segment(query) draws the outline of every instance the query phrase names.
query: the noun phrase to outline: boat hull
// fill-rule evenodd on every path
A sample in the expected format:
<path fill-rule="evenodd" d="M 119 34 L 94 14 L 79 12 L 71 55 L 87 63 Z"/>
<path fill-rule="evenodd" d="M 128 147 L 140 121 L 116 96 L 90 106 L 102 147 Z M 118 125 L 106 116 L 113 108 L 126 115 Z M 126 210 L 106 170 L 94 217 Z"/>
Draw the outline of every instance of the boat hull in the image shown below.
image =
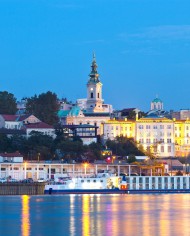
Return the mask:
<path fill-rule="evenodd" d="M 89 190 L 85 189 L 71 190 L 57 190 L 49 189 L 51 190 L 46 190 L 45 189 L 44 194 L 50 194 L 48 195 L 55 194 L 169 194 L 186 193 L 190 193 L 190 189 L 184 189 L 162 190 L 155 189 L 153 190 L 129 190 L 111 189 L 101 189 L 95 190 L 91 189 Z"/>

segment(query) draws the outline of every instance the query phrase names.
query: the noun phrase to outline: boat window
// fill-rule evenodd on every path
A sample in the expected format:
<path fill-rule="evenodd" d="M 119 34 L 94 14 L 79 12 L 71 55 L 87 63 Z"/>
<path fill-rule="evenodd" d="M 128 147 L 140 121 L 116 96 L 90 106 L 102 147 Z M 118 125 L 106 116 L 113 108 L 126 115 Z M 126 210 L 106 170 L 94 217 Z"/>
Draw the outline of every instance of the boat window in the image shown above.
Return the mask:
<path fill-rule="evenodd" d="M 82 184 L 84 181 L 85 180 L 81 180 Z"/>
<path fill-rule="evenodd" d="M 96 182 L 96 180 L 93 180 L 93 182 Z"/>
<path fill-rule="evenodd" d="M 100 180 L 100 182 L 103 182 L 103 180 Z"/>
<path fill-rule="evenodd" d="M 90 180 L 87 180 L 87 182 L 90 182 Z"/>

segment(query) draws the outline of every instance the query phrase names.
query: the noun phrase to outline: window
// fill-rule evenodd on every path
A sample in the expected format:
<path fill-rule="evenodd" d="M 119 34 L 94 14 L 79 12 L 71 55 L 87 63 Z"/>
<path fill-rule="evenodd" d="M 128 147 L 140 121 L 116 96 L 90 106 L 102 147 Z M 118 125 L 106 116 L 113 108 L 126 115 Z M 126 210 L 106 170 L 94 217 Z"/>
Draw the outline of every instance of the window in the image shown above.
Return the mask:
<path fill-rule="evenodd" d="M 99 92 L 97 95 L 98 99 L 99 97 Z"/>
<path fill-rule="evenodd" d="M 168 151 L 170 154 L 171 150 L 171 146 L 168 146 Z"/>
<path fill-rule="evenodd" d="M 160 142 L 163 143 L 164 143 L 164 139 L 160 139 Z"/>
<path fill-rule="evenodd" d="M 171 129 L 171 125 L 167 125 L 167 129 Z"/>
<path fill-rule="evenodd" d="M 167 143 L 171 143 L 171 139 L 167 139 Z"/>
<path fill-rule="evenodd" d="M 161 151 L 163 154 L 164 150 L 164 146 L 161 146 Z"/>
<path fill-rule="evenodd" d="M 93 98 L 93 93 L 91 93 L 91 98 Z"/>
<path fill-rule="evenodd" d="M 146 125 L 146 129 L 150 129 L 150 125 Z"/>

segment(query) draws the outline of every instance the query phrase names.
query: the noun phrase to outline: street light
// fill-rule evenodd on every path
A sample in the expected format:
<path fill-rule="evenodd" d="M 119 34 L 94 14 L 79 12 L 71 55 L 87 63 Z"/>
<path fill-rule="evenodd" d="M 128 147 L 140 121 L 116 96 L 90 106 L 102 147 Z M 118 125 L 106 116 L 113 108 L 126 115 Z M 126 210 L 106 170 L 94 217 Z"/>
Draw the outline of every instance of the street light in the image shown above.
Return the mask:
<path fill-rule="evenodd" d="M 40 160 L 40 153 L 38 153 L 38 163 Z"/>
<path fill-rule="evenodd" d="M 86 163 L 84 165 L 84 169 L 85 175 L 86 177 L 86 173 L 88 164 Z"/>
<path fill-rule="evenodd" d="M 112 164 L 113 164 L 116 158 L 116 156 L 112 156 Z"/>

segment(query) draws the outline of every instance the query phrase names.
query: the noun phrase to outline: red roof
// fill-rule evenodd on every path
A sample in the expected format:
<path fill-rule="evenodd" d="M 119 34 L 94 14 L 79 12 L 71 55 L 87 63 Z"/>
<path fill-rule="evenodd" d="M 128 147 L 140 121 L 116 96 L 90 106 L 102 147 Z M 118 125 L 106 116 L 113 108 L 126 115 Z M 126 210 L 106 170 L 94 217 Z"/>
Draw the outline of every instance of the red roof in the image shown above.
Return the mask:
<path fill-rule="evenodd" d="M 23 157 L 23 155 L 22 155 L 18 152 L 14 152 L 16 153 L 0 153 L 0 156 L 5 157 Z"/>
<path fill-rule="evenodd" d="M 12 115 L 2 114 L 2 118 L 3 117 L 5 121 L 22 121 L 26 119 L 30 116 L 32 115 Z"/>
<path fill-rule="evenodd" d="M 43 122 L 37 122 L 39 123 L 35 123 L 25 124 L 25 128 L 28 129 L 53 129 L 53 126 L 51 126 Z"/>
<path fill-rule="evenodd" d="M 2 118 L 3 117 L 5 121 L 15 121 L 17 117 L 17 115 L 10 115 L 2 114 Z"/>

